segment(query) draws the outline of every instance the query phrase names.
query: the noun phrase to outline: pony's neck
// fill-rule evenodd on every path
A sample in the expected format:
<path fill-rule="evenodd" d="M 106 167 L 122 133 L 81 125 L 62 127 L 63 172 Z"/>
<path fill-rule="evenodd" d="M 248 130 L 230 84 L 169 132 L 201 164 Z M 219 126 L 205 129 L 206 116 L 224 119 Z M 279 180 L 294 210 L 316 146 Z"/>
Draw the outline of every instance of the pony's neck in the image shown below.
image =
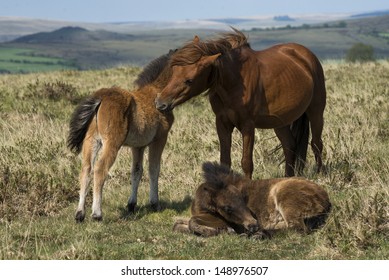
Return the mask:
<path fill-rule="evenodd" d="M 214 89 L 220 87 L 226 90 L 234 88 L 237 84 L 241 83 L 241 77 L 240 73 L 241 65 L 238 55 L 234 49 L 231 53 L 224 54 L 214 67 L 211 84 L 210 86 Z"/>

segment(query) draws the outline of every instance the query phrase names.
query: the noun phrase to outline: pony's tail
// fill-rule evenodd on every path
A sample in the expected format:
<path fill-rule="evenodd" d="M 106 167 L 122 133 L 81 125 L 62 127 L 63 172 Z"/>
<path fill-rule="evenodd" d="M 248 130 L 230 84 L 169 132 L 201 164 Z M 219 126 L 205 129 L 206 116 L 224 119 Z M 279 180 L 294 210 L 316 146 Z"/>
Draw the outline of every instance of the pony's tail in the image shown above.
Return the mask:
<path fill-rule="evenodd" d="M 305 112 L 302 116 L 291 124 L 291 128 L 292 134 L 295 140 L 296 146 L 296 167 L 297 173 L 301 173 L 305 166 L 308 145 L 309 135 L 309 120 Z"/>
<path fill-rule="evenodd" d="M 88 129 L 89 125 L 96 113 L 101 102 L 99 98 L 92 96 L 83 101 L 75 110 L 72 115 L 70 123 L 69 134 L 67 140 L 67 145 L 69 149 L 77 154 L 81 152 L 82 147 L 84 139 Z"/>

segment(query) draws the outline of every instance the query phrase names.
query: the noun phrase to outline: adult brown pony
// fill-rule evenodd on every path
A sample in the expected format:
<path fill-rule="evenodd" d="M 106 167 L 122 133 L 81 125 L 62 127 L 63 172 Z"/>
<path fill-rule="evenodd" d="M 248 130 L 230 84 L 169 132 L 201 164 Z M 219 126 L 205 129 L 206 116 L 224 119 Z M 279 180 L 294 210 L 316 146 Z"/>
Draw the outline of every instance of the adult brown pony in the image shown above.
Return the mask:
<path fill-rule="evenodd" d="M 285 178 L 258 180 L 250 180 L 237 173 L 230 171 L 229 167 L 208 162 L 203 165 L 203 169 L 205 182 L 199 186 L 192 202 L 190 220 L 178 220 L 173 227 L 175 231 L 198 234 L 205 237 L 217 235 L 224 232 L 253 235 L 260 238 L 280 230 L 293 229 L 303 233 L 308 233 L 320 227 L 325 221 L 331 207 L 330 201 L 327 192 L 317 184 L 302 178 Z"/>
<path fill-rule="evenodd" d="M 132 192 L 128 202 L 128 209 L 131 213 L 136 208 L 138 187 L 143 171 L 143 155 L 146 147 L 149 147 L 150 202 L 153 207 L 158 209 L 158 180 L 160 169 L 161 156 L 167 140 L 168 133 L 175 119 L 171 112 L 162 113 L 155 108 L 154 102 L 156 95 L 163 87 L 170 72 L 169 67 L 164 67 L 171 54 L 171 52 L 150 63 L 139 76 L 136 82 L 138 89 L 131 92 L 117 87 L 100 89 L 80 104 L 73 113 L 70 123 L 70 129 L 68 137 L 68 147 L 75 152 L 82 153 L 82 164 L 80 176 L 80 197 L 75 219 L 81 223 L 85 217 L 85 201 L 91 179 L 93 175 L 93 194 L 92 219 L 97 220 L 102 220 L 102 189 L 110 168 L 114 162 L 122 145 L 130 146 L 132 150 L 132 159 L 131 180 Z"/>
<path fill-rule="evenodd" d="M 295 175 L 296 159 L 298 164 L 298 171 L 303 169 L 306 156 L 309 133 L 309 122 L 311 126 L 312 138 L 311 145 L 315 156 L 318 172 L 322 166 L 322 152 L 323 146 L 321 136 L 323 128 L 323 114 L 326 103 L 326 93 L 323 69 L 317 57 L 305 47 L 294 43 L 282 44 L 260 51 L 255 51 L 251 49 L 244 34 L 234 29 L 234 33 L 226 34 L 219 39 L 203 42 L 197 37 L 172 55 L 170 62 L 172 69 L 172 75 L 166 87 L 156 96 L 156 107 L 161 111 L 170 111 L 176 106 L 209 89 L 209 99 L 213 110 L 216 116 L 216 126 L 220 144 L 220 162 L 231 167 L 231 138 L 232 132 L 235 127 L 241 132 L 243 141 L 242 167 L 246 176 L 252 178 L 253 163 L 252 159 L 255 127 L 264 129 L 273 128 L 282 145 L 286 163 L 285 170 L 286 177 Z"/>

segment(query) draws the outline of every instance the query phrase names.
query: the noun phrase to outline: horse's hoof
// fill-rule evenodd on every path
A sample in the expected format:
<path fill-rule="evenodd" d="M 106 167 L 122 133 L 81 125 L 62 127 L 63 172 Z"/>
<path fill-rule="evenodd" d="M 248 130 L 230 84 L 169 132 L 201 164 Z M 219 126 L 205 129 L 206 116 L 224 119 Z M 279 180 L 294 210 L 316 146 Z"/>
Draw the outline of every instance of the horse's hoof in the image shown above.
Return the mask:
<path fill-rule="evenodd" d="M 84 221 L 85 217 L 85 213 L 82 212 L 84 211 L 77 211 L 76 214 L 75 218 L 76 222 L 79 222 L 80 223 Z"/>
<path fill-rule="evenodd" d="M 156 212 L 160 212 L 162 209 L 159 203 L 153 203 L 149 205 L 151 206 L 149 207 L 153 210 L 152 211 Z"/>
<path fill-rule="evenodd" d="M 134 213 L 136 208 L 136 203 L 129 203 L 127 206 L 128 212 L 130 213 Z"/>
<path fill-rule="evenodd" d="M 103 217 L 100 215 L 92 214 L 92 219 L 95 221 L 100 221 L 98 222 L 102 221 Z"/>

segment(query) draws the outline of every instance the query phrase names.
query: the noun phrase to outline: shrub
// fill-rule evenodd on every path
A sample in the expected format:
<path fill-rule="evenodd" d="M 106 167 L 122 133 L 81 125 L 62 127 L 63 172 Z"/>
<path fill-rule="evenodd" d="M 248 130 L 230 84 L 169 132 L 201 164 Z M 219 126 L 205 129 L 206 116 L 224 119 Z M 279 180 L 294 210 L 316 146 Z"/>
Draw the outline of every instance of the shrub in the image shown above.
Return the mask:
<path fill-rule="evenodd" d="M 346 57 L 346 61 L 350 62 L 354 62 L 358 61 L 363 62 L 369 61 L 373 61 L 375 60 L 374 55 L 374 50 L 372 46 L 361 43 L 355 43 L 347 52 Z"/>

